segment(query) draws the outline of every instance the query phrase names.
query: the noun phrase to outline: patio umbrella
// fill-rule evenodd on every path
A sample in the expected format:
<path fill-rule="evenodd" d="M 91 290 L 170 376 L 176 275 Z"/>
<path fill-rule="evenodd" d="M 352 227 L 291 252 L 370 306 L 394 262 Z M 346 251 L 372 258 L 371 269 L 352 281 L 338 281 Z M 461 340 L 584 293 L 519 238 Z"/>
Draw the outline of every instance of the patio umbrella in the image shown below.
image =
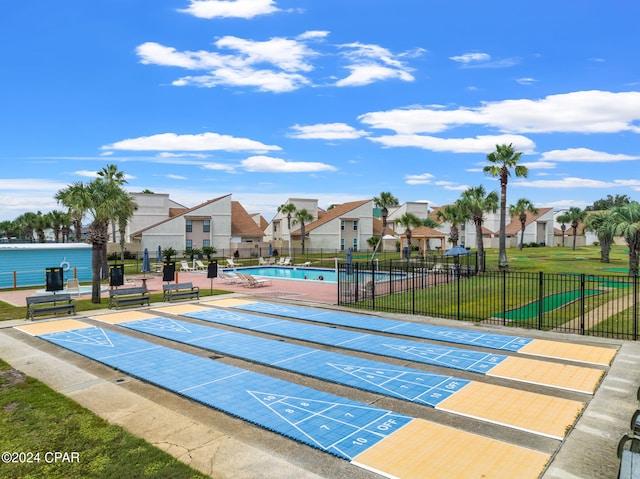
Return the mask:
<path fill-rule="evenodd" d="M 150 266 L 149 253 L 147 248 L 145 248 L 143 254 L 142 267 L 142 271 L 143 273 L 150 272 Z"/>
<path fill-rule="evenodd" d="M 156 261 L 157 263 L 161 263 L 162 261 L 162 250 L 160 244 L 158 247 Z"/>
<path fill-rule="evenodd" d="M 268 250 L 268 256 L 271 257 L 273 256 L 273 246 L 270 242 Z"/>
<path fill-rule="evenodd" d="M 351 248 L 349 248 L 346 253 L 346 273 L 351 275 L 353 271 L 352 266 L 352 252 Z"/>
<path fill-rule="evenodd" d="M 451 256 L 470 255 L 469 251 L 465 248 L 461 246 L 457 245 L 444 253 L 443 256 Z"/>

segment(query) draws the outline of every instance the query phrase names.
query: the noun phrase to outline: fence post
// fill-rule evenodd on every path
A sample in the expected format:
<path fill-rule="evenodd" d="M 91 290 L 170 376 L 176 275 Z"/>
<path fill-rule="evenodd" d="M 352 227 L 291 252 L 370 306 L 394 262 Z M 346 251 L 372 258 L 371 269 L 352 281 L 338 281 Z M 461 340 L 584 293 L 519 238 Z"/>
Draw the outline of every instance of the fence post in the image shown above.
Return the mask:
<path fill-rule="evenodd" d="M 376 272 L 374 268 L 374 263 L 372 260 L 370 269 L 371 273 L 371 284 L 372 306 L 372 310 L 375 311 L 376 286 L 376 275 L 375 277 Z"/>
<path fill-rule="evenodd" d="M 542 330 L 543 316 L 544 310 L 543 312 L 544 300 L 544 274 L 541 270 L 539 273 L 539 287 L 538 310 L 538 330 Z"/>
<path fill-rule="evenodd" d="M 633 318 L 634 318 L 633 322 L 634 328 L 633 337 L 634 341 L 638 339 L 638 310 L 637 306 L 638 296 L 638 285 L 637 276 L 633 276 L 633 293 L 634 297 L 633 304 Z"/>
<path fill-rule="evenodd" d="M 583 272 L 580 276 L 580 334 L 583 335 L 585 334 L 585 275 Z"/>
<path fill-rule="evenodd" d="M 507 273 L 506 270 L 503 270 L 502 273 L 503 289 L 502 294 L 503 306 L 502 304 L 503 318 L 503 326 L 506 326 L 507 322 L 506 315 L 507 317 L 506 294 L 506 277 Z"/>

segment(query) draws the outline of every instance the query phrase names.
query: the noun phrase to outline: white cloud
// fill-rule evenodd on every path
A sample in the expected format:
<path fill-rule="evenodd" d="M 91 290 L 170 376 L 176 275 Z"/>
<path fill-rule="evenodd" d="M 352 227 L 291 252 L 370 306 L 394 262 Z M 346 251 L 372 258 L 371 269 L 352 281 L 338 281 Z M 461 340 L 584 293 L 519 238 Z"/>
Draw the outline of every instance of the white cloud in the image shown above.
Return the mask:
<path fill-rule="evenodd" d="M 537 100 L 526 99 L 485 102 L 481 107 L 471 108 L 446 109 L 426 107 L 388 110 L 363 114 L 358 119 L 374 128 L 389 129 L 401 134 L 420 133 L 435 133 L 465 125 L 480 125 L 495 128 L 503 132 L 516 133 L 540 133 L 563 132 L 596 133 L 613 133 L 625 131 L 640 133 L 640 92 L 622 92 L 618 93 L 594 90 L 553 95 Z"/>
<path fill-rule="evenodd" d="M 556 163 L 552 162 L 544 161 L 535 161 L 533 162 L 523 162 L 519 163 L 523 166 L 524 166 L 530 170 L 541 169 L 553 169 L 557 167 Z"/>
<path fill-rule="evenodd" d="M 275 0 L 191 0 L 188 7 L 179 11 L 190 14 L 196 17 L 208 19 L 217 18 L 238 18 L 251 19 L 257 16 L 269 14 L 280 11 L 275 5 Z"/>
<path fill-rule="evenodd" d="M 90 178 L 97 178 L 99 177 L 98 172 L 97 170 L 77 170 L 72 173 L 78 176 Z M 136 177 L 125 173 L 124 175 L 124 179 L 128 181 L 128 180 L 135 179 Z"/>
<path fill-rule="evenodd" d="M 420 54 L 423 50 L 416 50 L 412 52 L 405 52 L 395 56 L 389 50 L 378 45 L 366 44 L 356 42 L 338 46 L 343 50 L 342 56 L 350 62 L 345 68 L 352 72 L 346 77 L 336 82 L 336 86 L 340 87 L 351 86 L 363 86 L 378 81 L 390 79 L 397 79 L 408 82 L 414 80 L 411 70 L 400 58 L 405 57 L 414 57 Z"/>
<path fill-rule="evenodd" d="M 386 147 L 414 147 L 421 148 L 433 151 L 447 151 L 459 153 L 484 153 L 494 150 L 497 144 L 512 144 L 516 149 L 526 153 L 533 152 L 536 143 L 525 137 L 517 135 L 494 135 L 478 136 L 474 138 L 443 138 L 431 136 L 415 135 L 387 135 L 389 136 L 371 137 L 367 138 Z"/>
<path fill-rule="evenodd" d="M 538 80 L 535 79 L 530 77 L 522 77 L 524 78 L 520 78 L 516 79 L 516 82 L 523 85 L 530 85 L 537 82 Z"/>
<path fill-rule="evenodd" d="M 515 58 L 493 59 L 489 54 L 481 52 L 474 52 L 470 53 L 467 53 L 460 55 L 449 57 L 449 59 L 460 64 L 465 68 L 507 68 L 516 65 L 519 61 Z"/>
<path fill-rule="evenodd" d="M 259 90 L 278 93 L 293 91 L 305 86 L 315 84 L 309 75 L 316 67 L 312 60 L 321 55 L 308 45 L 313 42 L 320 43 L 330 34 L 327 30 L 310 30 L 292 38 L 274 37 L 264 41 L 259 41 L 231 36 L 220 37 L 214 44 L 218 51 L 182 51 L 154 42 L 145 42 L 135 49 L 142 64 L 177 67 L 191 71 L 202 70 L 203 74 L 182 76 L 171 83 L 175 86 L 192 86 L 209 88 L 218 86 L 255 87 Z M 337 87 L 366 85 L 376 81 L 392 79 L 412 82 L 414 78 L 404 60 L 421 55 L 424 50 L 420 49 L 393 54 L 387 49 L 378 45 L 356 43 L 338 45 L 340 57 L 347 60 L 345 68 L 351 72 L 348 76 L 334 83 Z M 329 52 L 323 57 L 328 58 L 332 56 Z"/>
<path fill-rule="evenodd" d="M 236 167 L 232 165 L 220 163 L 206 163 L 201 166 L 205 169 L 216 171 L 223 171 L 229 173 L 233 173 L 236 171 Z"/>
<path fill-rule="evenodd" d="M 406 184 L 413 185 L 425 184 L 429 184 L 435 177 L 434 175 L 427 173 L 417 175 L 405 175 L 405 180 Z"/>
<path fill-rule="evenodd" d="M 163 133 L 149 136 L 123 140 L 109 145 L 102 146 L 101 149 L 106 150 L 119 150 L 140 151 L 157 150 L 180 151 L 209 151 L 213 150 L 232 151 L 241 151 L 264 152 L 268 151 L 281 150 L 280 147 L 273 145 L 267 145 L 260 142 L 244 138 L 238 138 L 227 135 L 222 135 L 215 133 L 205 133 L 193 135 L 180 135 L 173 133 Z"/>
<path fill-rule="evenodd" d="M 474 62 L 486 62 L 491 60 L 491 56 L 486 53 L 477 52 L 475 53 L 466 53 L 461 55 L 449 57 L 449 59 L 462 64 L 468 64 Z"/>
<path fill-rule="evenodd" d="M 241 166 L 246 170 L 250 172 L 292 173 L 308 173 L 326 171 L 335 171 L 336 168 L 328 164 L 317 162 L 299 162 L 287 161 L 283 159 L 264 156 L 252 156 L 242 161 Z"/>
<path fill-rule="evenodd" d="M 620 180 L 606 181 L 574 177 L 568 177 L 558 180 L 544 180 L 522 181 L 514 182 L 513 184 L 518 186 L 542 188 L 556 188 L 560 189 L 567 188 L 600 188 L 625 187 L 629 187 L 640 188 L 640 180 Z"/>
<path fill-rule="evenodd" d="M 559 162 L 602 162 L 606 163 L 613 162 L 639 160 L 640 156 L 634 156 L 622 154 L 612 154 L 604 152 L 592 150 L 587 148 L 570 148 L 563 150 L 553 150 L 542 154 L 541 157 L 543 160 Z"/>
<path fill-rule="evenodd" d="M 331 140 L 356 139 L 364 137 L 368 135 L 368 133 L 362 130 L 358 130 L 344 123 L 330 123 L 328 124 L 302 125 L 295 125 L 291 127 L 295 132 L 290 135 L 291 137 L 301 139 L 318 139 Z"/>
<path fill-rule="evenodd" d="M 172 174 L 167 174 L 166 177 L 170 179 L 181 180 L 187 180 L 188 178 L 184 176 Z"/>

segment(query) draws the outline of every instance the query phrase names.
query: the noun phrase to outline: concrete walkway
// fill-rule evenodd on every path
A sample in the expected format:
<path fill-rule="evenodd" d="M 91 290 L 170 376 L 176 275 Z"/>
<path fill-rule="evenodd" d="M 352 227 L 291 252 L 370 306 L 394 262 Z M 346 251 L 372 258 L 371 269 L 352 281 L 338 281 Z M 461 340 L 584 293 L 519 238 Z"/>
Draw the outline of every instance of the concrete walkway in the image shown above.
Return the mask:
<path fill-rule="evenodd" d="M 290 440 L 127 376 L 112 369 L 11 328 L 26 321 L 0 321 L 0 357 L 13 367 L 63 393 L 112 423 L 120 425 L 211 477 L 230 479 L 279 479 L 283 478 L 372 479 L 381 476 L 352 466 L 347 462 Z M 531 435 L 510 432 L 506 436 L 501 427 L 422 408 L 417 408 L 402 402 L 258 365 L 248 365 L 232 358 L 217 359 L 295 382 L 394 410 L 533 448 L 557 448 L 557 452 L 542 479 L 616 479 L 619 462 L 615 452 L 618 441 L 629 429 L 629 420 L 638 406 L 636 392 L 640 382 L 640 343 L 507 328 L 476 326 L 441 319 L 402 315 L 382 314 L 390 318 L 454 327 L 464 327 L 494 332 L 569 342 L 584 343 L 619 348 L 619 352 L 594 397 L 580 395 L 588 404 L 586 410 L 563 442 L 554 444 Z M 300 297 L 332 309 L 330 300 L 324 303 L 310 293 L 318 291 L 319 284 L 309 284 L 310 290 L 299 290 Z M 205 289 L 209 280 L 196 273 L 180 273 L 180 281 L 192 281 Z M 210 354 L 195 348 L 160 342 L 207 358 Z M 294 281 L 282 281 L 286 284 L 270 286 L 276 291 L 292 292 Z M 242 293 L 265 293 L 267 288 L 258 290 L 243 288 Z M 162 283 L 156 280 L 147 283 L 152 291 Z M 214 282 L 214 289 L 225 289 L 222 284 Z M 76 317 L 92 322 L 85 313 Z M 486 378 L 498 384 L 505 384 L 503 380 Z M 333 289 L 335 295 L 335 285 L 319 285 Z M 91 315 L 102 314 L 92 310 Z M 540 388 L 530 387 L 540 393 Z"/>

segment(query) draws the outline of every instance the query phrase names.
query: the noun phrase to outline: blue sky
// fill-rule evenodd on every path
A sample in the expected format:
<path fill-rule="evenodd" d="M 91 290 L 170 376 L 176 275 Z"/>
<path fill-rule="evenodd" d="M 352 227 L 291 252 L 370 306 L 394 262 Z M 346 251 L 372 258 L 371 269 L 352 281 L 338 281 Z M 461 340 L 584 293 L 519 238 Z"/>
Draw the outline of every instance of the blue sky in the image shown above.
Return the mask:
<path fill-rule="evenodd" d="M 32 0 L 5 2 L 0 20 L 3 71 L 0 81 L 0 220 L 11 219 L 26 211 L 57 209 L 54 192 L 76 181 L 86 181 L 107 164 L 116 164 L 128 177 L 130 191 L 153 190 L 187 206 L 230 193 L 251 212 L 260 212 L 270 221 L 278 206 L 291 197 L 317 198 L 321 206 L 374 197 L 383 191 L 390 191 L 401 201 L 427 201 L 436 206 L 454 202 L 467 187 L 482 184 L 489 190 L 498 190 L 497 181 L 481 172 L 496 144 L 514 143 L 530 173 L 527 179 L 510 179 L 508 203 L 524 197 L 543 207 L 585 206 L 609 194 L 625 194 L 640 201 L 640 3 L 627 0 L 506 1 L 448 0 L 100 0 Z"/>

